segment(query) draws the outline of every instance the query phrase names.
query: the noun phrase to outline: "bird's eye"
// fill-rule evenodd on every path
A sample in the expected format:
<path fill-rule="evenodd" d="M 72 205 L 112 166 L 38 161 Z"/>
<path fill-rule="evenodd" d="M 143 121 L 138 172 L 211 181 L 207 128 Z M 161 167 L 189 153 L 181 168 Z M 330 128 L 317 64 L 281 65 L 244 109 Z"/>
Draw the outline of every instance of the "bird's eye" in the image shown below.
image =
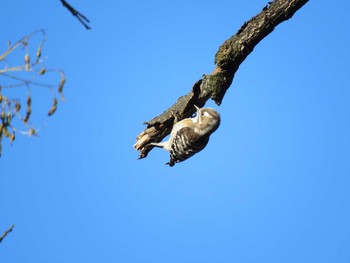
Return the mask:
<path fill-rule="evenodd" d="M 196 112 L 192 114 L 191 117 L 191 118 L 195 118 L 197 116 L 197 112 Z"/>

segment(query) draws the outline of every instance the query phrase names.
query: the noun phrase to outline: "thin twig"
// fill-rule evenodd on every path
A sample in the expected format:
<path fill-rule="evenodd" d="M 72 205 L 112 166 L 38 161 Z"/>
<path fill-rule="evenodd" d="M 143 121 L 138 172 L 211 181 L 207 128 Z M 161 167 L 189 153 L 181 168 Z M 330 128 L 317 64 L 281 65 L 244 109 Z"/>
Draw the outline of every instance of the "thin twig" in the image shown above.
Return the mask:
<path fill-rule="evenodd" d="M 11 232 L 12 232 L 13 228 L 14 228 L 14 224 L 12 224 L 10 228 L 3 233 L 3 234 L 0 238 L 0 244 L 6 236 Z"/>
<path fill-rule="evenodd" d="M 73 16 L 74 16 L 84 25 L 86 29 L 91 29 L 91 27 L 86 23 L 90 23 L 89 19 L 82 14 L 74 8 L 64 0 L 61 0 L 61 2 L 63 5 L 65 7 L 71 12 Z"/>
<path fill-rule="evenodd" d="M 42 82 L 36 82 L 32 80 L 27 80 L 23 78 L 15 76 L 6 73 L 2 73 L 0 70 L 0 75 L 21 82 L 20 84 L 22 86 L 28 84 L 32 84 L 32 85 L 44 87 L 51 88 L 54 86 L 50 84 L 40 83 Z M 4 88 L 18 87 L 20 85 L 15 84 L 11 85 L 2 85 L 3 89 Z M 29 72 L 35 72 L 33 71 L 26 71 Z"/>
<path fill-rule="evenodd" d="M 46 38 L 45 30 L 44 29 L 40 29 L 35 31 L 29 35 L 24 37 L 19 40 L 13 45 L 10 45 L 9 43 L 8 50 L 6 52 L 0 55 L 0 61 L 4 60 L 6 56 L 7 56 L 13 51 L 20 45 L 22 44 L 22 46 L 25 42 L 26 41 L 34 35 L 39 32 L 41 32 L 43 36 L 43 39 L 40 44 L 41 47 Z"/>

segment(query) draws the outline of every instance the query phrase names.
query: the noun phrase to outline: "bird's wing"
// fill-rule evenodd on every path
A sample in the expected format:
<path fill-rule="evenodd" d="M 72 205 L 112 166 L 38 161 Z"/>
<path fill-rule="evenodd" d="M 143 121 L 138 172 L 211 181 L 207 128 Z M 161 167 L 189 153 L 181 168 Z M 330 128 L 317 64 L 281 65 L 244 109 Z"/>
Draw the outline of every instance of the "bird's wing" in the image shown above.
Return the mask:
<path fill-rule="evenodd" d="M 198 133 L 195 133 L 192 128 L 186 127 L 182 127 L 174 136 L 170 151 L 170 165 L 175 163 L 183 161 L 187 159 L 203 149 L 207 144 L 209 140 L 209 136 L 198 136 Z"/>

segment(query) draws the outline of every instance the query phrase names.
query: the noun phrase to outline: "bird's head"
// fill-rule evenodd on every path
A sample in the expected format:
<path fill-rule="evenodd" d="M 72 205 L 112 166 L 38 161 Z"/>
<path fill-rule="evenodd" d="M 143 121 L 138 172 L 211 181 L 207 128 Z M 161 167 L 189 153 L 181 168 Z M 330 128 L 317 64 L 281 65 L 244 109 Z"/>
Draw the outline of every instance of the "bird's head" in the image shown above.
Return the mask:
<path fill-rule="evenodd" d="M 211 108 L 200 108 L 195 105 L 197 112 L 196 116 L 194 118 L 194 122 L 198 124 L 199 126 L 199 130 L 200 130 L 202 134 L 207 134 L 209 135 L 216 131 L 216 130 L 219 126 L 221 121 L 220 116 L 220 115 L 215 109 Z"/>

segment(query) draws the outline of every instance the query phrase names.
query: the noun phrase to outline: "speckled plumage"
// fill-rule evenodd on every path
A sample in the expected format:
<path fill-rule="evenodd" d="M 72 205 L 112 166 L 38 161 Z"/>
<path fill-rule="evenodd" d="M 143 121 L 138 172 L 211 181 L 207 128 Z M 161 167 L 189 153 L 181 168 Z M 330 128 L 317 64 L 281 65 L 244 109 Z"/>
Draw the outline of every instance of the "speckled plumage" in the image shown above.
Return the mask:
<path fill-rule="evenodd" d="M 215 110 L 211 108 L 197 108 L 197 113 L 195 117 L 189 118 L 184 119 L 178 122 L 174 125 L 172 130 L 168 141 L 159 143 L 151 143 L 151 145 L 162 148 L 170 152 L 170 160 L 167 164 L 174 167 L 175 163 L 181 162 L 189 158 L 203 149 L 204 149 L 208 142 L 211 134 L 216 131 L 220 124 L 220 117 L 219 113 Z"/>

